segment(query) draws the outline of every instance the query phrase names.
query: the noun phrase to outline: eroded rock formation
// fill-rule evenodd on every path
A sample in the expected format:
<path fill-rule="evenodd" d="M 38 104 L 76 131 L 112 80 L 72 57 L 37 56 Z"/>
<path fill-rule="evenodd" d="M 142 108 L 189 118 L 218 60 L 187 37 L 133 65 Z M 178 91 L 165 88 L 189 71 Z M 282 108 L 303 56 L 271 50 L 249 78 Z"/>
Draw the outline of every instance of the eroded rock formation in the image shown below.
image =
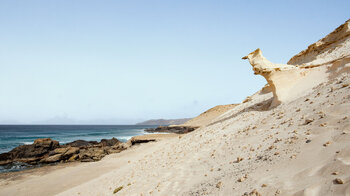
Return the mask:
<path fill-rule="evenodd" d="M 311 45 L 305 50 L 290 59 L 288 64 L 276 64 L 269 61 L 263 56 L 259 48 L 241 59 L 248 59 L 253 68 L 254 74 L 261 75 L 265 78 L 272 90 L 274 98 L 271 104 L 271 107 L 275 106 L 281 103 L 293 100 L 314 87 L 326 81 L 335 74 L 339 74 L 349 69 L 349 65 L 346 63 L 350 62 L 350 19 L 324 38 Z"/>

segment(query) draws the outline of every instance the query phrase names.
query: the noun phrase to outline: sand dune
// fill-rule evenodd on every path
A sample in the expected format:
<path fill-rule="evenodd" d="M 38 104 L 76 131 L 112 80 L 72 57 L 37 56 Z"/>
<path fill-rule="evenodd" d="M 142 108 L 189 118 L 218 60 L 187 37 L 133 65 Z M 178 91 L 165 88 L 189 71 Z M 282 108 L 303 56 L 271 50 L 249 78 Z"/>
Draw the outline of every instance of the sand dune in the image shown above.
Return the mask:
<path fill-rule="evenodd" d="M 259 92 L 251 96 L 249 100 L 234 107 L 217 116 L 203 119 L 205 125 L 195 131 L 180 137 L 174 137 L 154 143 L 143 144 L 120 153 L 108 156 L 99 162 L 79 165 L 58 169 L 43 175 L 30 175 L 19 179 L 2 181 L 0 187 L 0 195 L 132 195 L 292 195 L 296 196 L 333 195 L 350 195 L 350 62 L 349 58 L 350 52 L 350 20 L 326 37 L 291 59 L 287 69 L 274 69 L 285 65 L 276 63 L 266 74 L 260 70 L 254 70 L 257 74 L 262 74 L 273 87 L 271 93 Z M 295 82 L 291 84 L 284 82 L 283 77 L 293 76 Z M 266 62 L 264 61 L 261 65 L 263 70 Z M 118 188 L 117 194 L 112 192 Z"/>
<path fill-rule="evenodd" d="M 198 116 L 188 121 L 181 126 L 188 126 L 199 127 L 207 125 L 212 121 L 229 110 L 235 107 L 238 104 L 229 104 L 227 105 L 219 105 L 212 108 L 202 113 Z"/>

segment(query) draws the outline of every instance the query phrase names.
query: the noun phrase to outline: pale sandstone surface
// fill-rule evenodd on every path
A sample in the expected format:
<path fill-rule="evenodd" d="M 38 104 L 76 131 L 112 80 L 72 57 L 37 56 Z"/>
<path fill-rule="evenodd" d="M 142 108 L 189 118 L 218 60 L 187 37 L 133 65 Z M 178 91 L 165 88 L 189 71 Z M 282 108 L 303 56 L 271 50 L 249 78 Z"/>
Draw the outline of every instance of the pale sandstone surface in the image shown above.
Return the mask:
<path fill-rule="evenodd" d="M 322 83 L 327 81 L 340 74 L 339 71 L 348 72 L 350 68 L 346 65 L 350 60 L 350 20 L 349 20 L 339 27 L 324 38 L 311 45 L 305 50 L 290 59 L 287 64 L 276 64 L 269 61 L 263 56 L 259 48 L 241 59 L 248 59 L 253 68 L 255 74 L 262 75 L 267 81 L 272 90 L 274 98 L 270 107 L 274 107 L 282 102 L 287 102 L 302 96 L 311 91 L 311 89 Z"/>
<path fill-rule="evenodd" d="M 350 195 L 350 61 L 338 55 L 347 56 L 350 52 L 347 48 L 349 41 L 347 34 L 349 22 L 330 36 L 328 46 L 332 46 L 333 50 L 328 50 L 324 47 L 318 48 L 316 53 L 309 51 L 300 53 L 290 65 L 286 65 L 286 69 L 275 70 L 274 63 L 270 72 L 278 73 L 274 79 L 275 93 L 269 93 L 264 90 L 253 95 L 245 102 L 234 107 L 215 118 L 208 124 L 190 133 L 157 142 L 142 144 L 117 154 L 107 156 L 99 162 L 76 165 L 56 170 L 40 176 L 32 175 L 13 181 L 5 180 L 0 183 L 0 195 L 112 195 L 116 188 L 123 187 L 116 195 L 244 195 L 290 195 L 299 196 L 334 195 Z M 282 77 L 296 77 L 296 82 L 290 86 Z M 321 65 L 306 67 L 317 64 L 307 62 L 323 62 L 322 58 L 332 59 Z M 305 76 L 298 71 L 288 74 L 289 69 L 305 71 Z M 280 92 L 278 88 L 287 86 L 287 92 Z M 298 88 L 303 89 L 295 92 Z"/>

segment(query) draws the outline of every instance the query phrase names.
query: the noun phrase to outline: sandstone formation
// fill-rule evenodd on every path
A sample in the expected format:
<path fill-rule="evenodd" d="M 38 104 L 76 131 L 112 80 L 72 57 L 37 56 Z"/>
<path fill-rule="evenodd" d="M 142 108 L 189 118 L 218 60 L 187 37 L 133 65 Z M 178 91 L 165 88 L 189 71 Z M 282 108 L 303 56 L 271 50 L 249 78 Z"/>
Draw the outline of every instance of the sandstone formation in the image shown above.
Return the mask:
<path fill-rule="evenodd" d="M 310 72 L 306 69 L 302 69 L 297 66 L 285 64 L 276 64 L 269 61 L 263 56 L 261 50 L 257 49 L 251 53 L 241 59 L 248 59 L 253 68 L 254 74 L 258 75 L 262 75 L 266 80 L 273 93 L 274 97 L 270 107 L 276 106 L 282 102 L 286 102 L 291 100 L 297 97 L 302 93 L 324 81 L 325 80 L 320 79 L 319 81 L 308 82 L 309 77 L 307 77 Z"/>
<path fill-rule="evenodd" d="M 288 62 L 289 65 L 295 65 L 301 67 L 312 67 L 324 65 L 332 63 L 340 63 L 345 61 L 349 61 L 350 39 L 349 40 L 350 34 L 350 19 L 336 29 L 325 37 L 315 43 L 311 45 L 306 49 L 302 51 L 298 54 L 291 58 Z"/>
<path fill-rule="evenodd" d="M 262 75 L 267 81 L 273 92 L 274 98 L 271 104 L 272 107 L 284 102 L 291 101 L 309 91 L 316 86 L 330 79 L 336 73 L 338 74 L 350 68 L 348 67 L 340 66 L 350 61 L 349 51 L 350 49 L 350 30 L 349 19 L 347 22 L 328 35 L 326 37 L 311 45 L 305 50 L 290 59 L 288 64 L 276 64 L 269 61 L 263 56 L 259 48 L 241 59 L 248 59 L 253 68 L 255 74 Z"/>

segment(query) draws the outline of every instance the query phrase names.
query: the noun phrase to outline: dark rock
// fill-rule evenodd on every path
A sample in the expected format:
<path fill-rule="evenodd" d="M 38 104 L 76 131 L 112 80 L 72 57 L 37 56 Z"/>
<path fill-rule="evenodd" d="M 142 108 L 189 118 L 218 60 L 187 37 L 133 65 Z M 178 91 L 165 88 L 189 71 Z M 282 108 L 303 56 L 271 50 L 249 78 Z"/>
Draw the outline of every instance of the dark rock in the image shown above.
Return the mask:
<path fill-rule="evenodd" d="M 62 154 L 58 154 L 44 158 L 39 161 L 41 163 L 52 163 L 57 162 L 61 160 L 62 160 Z"/>
<path fill-rule="evenodd" d="M 80 151 L 81 150 L 77 147 L 72 147 L 68 146 L 70 147 L 56 148 L 55 150 L 51 151 L 50 151 L 49 155 L 50 157 L 54 155 L 58 155 L 57 154 L 61 155 L 59 160 L 57 161 L 66 160 L 68 159 L 75 154 L 78 154 Z"/>
<path fill-rule="evenodd" d="M 79 153 L 80 149 L 76 147 L 69 147 L 68 149 L 63 155 L 65 158 L 66 159 L 70 158 L 72 155 Z"/>
<path fill-rule="evenodd" d="M 150 139 L 136 138 L 132 138 L 130 141 L 132 146 L 133 145 L 143 143 L 153 142 L 157 140 L 153 139 Z"/>
<path fill-rule="evenodd" d="M 153 128 L 145 129 L 146 132 L 151 133 L 159 132 L 162 133 L 170 133 L 183 134 L 191 132 L 198 128 L 198 127 L 180 126 L 160 126 L 156 128 Z"/>
<path fill-rule="evenodd" d="M 102 139 L 100 143 L 102 146 L 113 146 L 117 144 L 121 143 L 119 140 L 113 137 L 112 139 Z"/>
<path fill-rule="evenodd" d="M 33 144 L 29 145 L 25 145 L 19 146 L 7 153 L 0 154 L 0 165 L 4 165 L 11 164 L 15 162 L 19 162 L 31 164 L 35 164 L 39 162 L 42 159 L 47 157 L 49 152 L 53 150 L 58 147 L 59 147 L 59 142 L 48 138 L 43 138 L 45 139 L 39 139 L 35 140 Z"/>
<path fill-rule="evenodd" d="M 99 143 L 96 141 L 89 141 L 81 140 L 77 140 L 75 141 L 74 141 L 70 143 L 65 144 L 64 146 L 79 147 L 84 147 L 96 145 Z"/>
<path fill-rule="evenodd" d="M 79 159 L 83 162 L 87 162 L 87 159 L 92 159 L 93 161 L 97 161 L 103 158 L 109 152 L 105 149 L 100 147 L 93 147 L 89 148 L 81 149 L 79 155 Z"/>
<path fill-rule="evenodd" d="M 91 158 L 89 157 L 85 157 L 80 160 L 82 162 L 91 162 L 95 161 Z"/>
<path fill-rule="evenodd" d="M 0 155 L 0 165 L 3 165 L 5 163 L 1 164 L 2 161 L 5 162 L 8 160 L 11 160 L 12 158 L 12 153 L 3 153 L 1 154 Z"/>
<path fill-rule="evenodd" d="M 88 162 L 101 160 L 104 156 L 108 154 L 120 152 L 128 147 L 115 138 L 109 139 L 102 139 L 101 142 L 91 141 L 77 140 L 73 142 L 65 144 L 60 146 L 58 141 L 53 140 L 49 138 L 44 139 L 39 139 L 35 140 L 33 144 L 29 145 L 25 145 L 19 146 L 15 148 L 9 152 L 0 154 L 0 165 L 7 165 L 12 164 L 15 162 L 19 162 L 33 165 L 40 164 L 47 164 L 59 162 L 75 161 Z"/>
<path fill-rule="evenodd" d="M 55 140 L 53 140 L 49 138 L 38 138 L 40 139 L 36 139 L 33 144 L 36 146 L 41 147 L 53 149 L 59 147 L 59 142 Z"/>
<path fill-rule="evenodd" d="M 51 151 L 59 147 L 59 142 L 51 139 L 50 138 L 46 138 L 44 139 L 39 139 L 35 140 L 33 144 L 29 145 L 25 145 L 19 146 L 10 151 L 11 152 L 1 154 L 0 157 L 0 164 L 4 164 L 11 163 L 15 161 L 29 163 L 35 162 L 43 158 Z"/>

